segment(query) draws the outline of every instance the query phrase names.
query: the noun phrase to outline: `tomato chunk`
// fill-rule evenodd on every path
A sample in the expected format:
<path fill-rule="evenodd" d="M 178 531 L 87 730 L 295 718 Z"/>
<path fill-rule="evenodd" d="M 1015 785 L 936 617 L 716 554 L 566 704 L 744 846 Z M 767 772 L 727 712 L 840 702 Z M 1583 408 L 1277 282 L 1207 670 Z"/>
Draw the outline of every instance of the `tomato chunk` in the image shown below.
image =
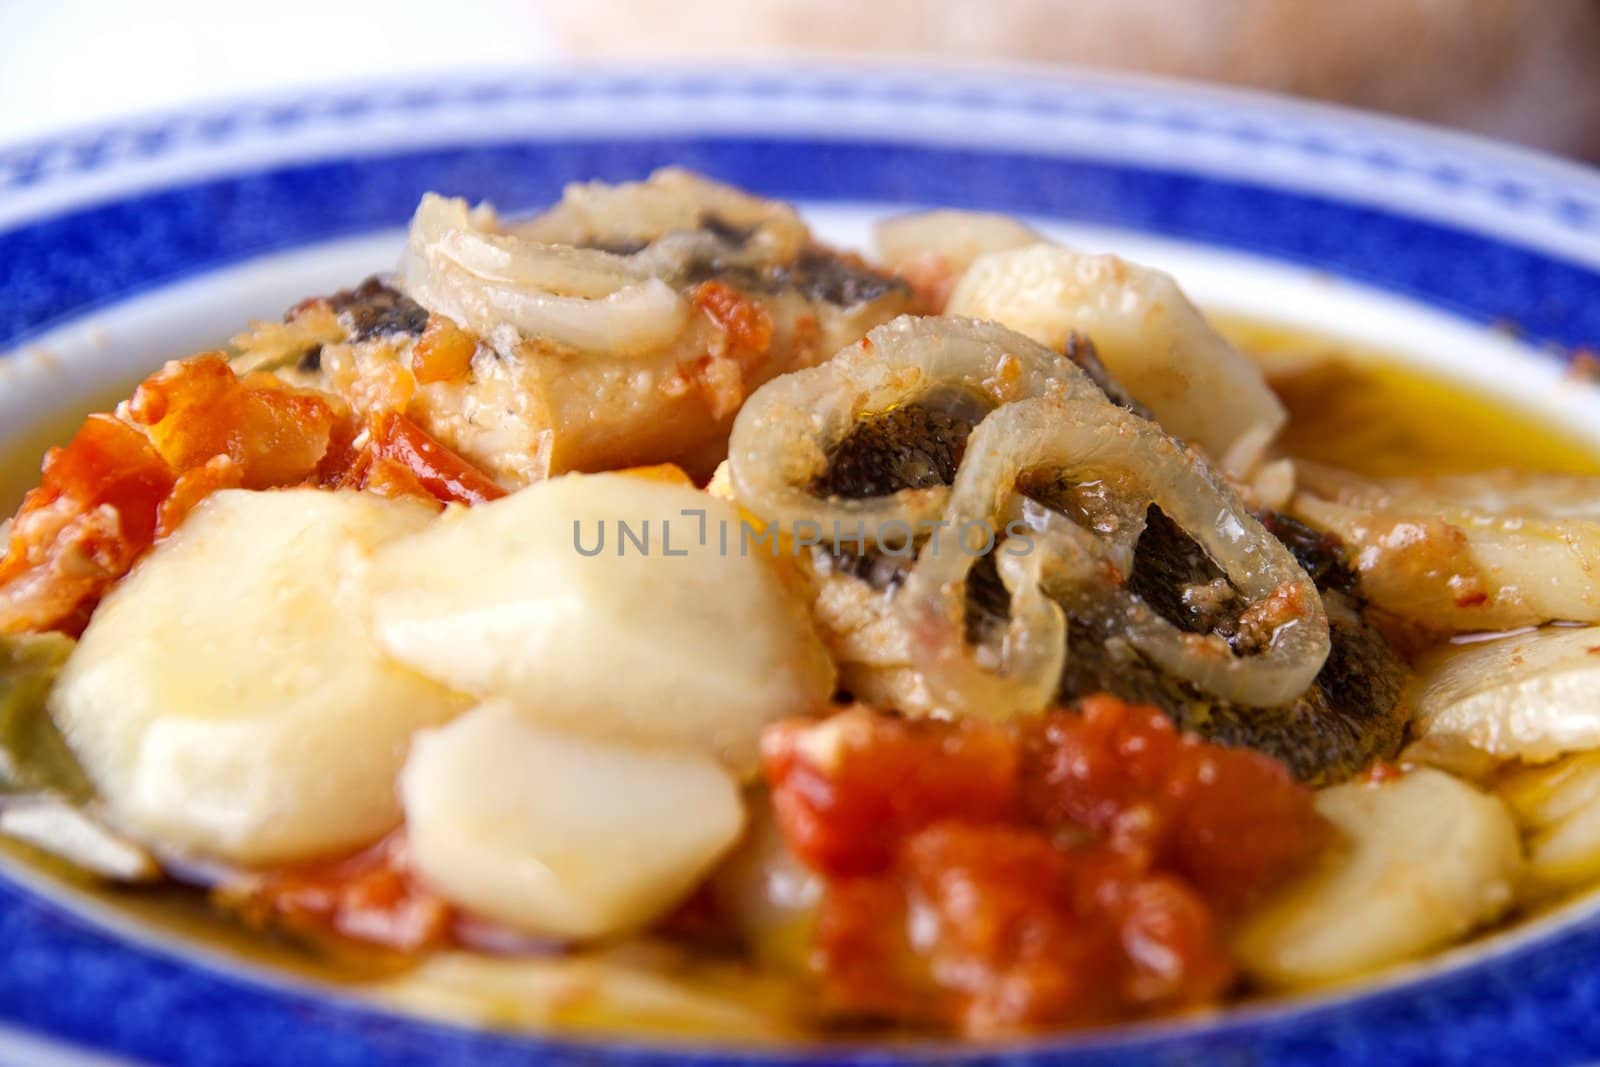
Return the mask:
<path fill-rule="evenodd" d="M 14 520 L 5 556 L 0 559 L 0 632 L 10 633 L 56 629 L 78 632 L 107 586 L 127 571 L 156 538 L 157 510 L 174 486 L 174 474 L 139 431 L 109 415 L 91 415 L 66 446 L 50 450 L 45 457 L 40 485 L 29 492 Z"/>
<path fill-rule="evenodd" d="M 81 631 L 96 603 L 158 539 L 174 530 L 190 510 L 209 494 L 223 488 L 267 489 L 314 481 L 328 456 L 338 453 L 352 434 L 343 403 L 328 395 L 289 387 L 265 374 L 238 379 L 220 355 L 209 354 L 169 363 L 142 383 L 117 415 L 91 414 L 70 443 L 46 454 L 40 486 L 28 494 L 16 517 L 5 556 L 0 561 L 0 632 Z"/>
<path fill-rule="evenodd" d="M 348 415 L 342 403 L 328 394 L 292 388 L 266 373 L 237 378 L 222 356 L 212 354 L 170 363 L 139 385 L 126 409 L 131 422 L 144 428 L 152 445 L 173 470 L 181 472 L 204 466 L 218 456 L 226 456 L 237 469 L 237 485 L 251 489 L 265 489 L 298 484 L 313 476 L 341 433 L 348 434 Z"/>
<path fill-rule="evenodd" d="M 285 930 L 305 938 L 322 939 L 334 936 L 408 954 L 452 943 L 455 913 L 444 901 L 421 886 L 411 873 L 405 835 L 397 833 L 356 854 L 326 862 L 278 869 L 218 892 L 219 901 L 253 927 Z"/>
<path fill-rule="evenodd" d="M 1020 794 L 1020 755 L 1010 735 L 996 726 L 967 722 L 956 724 L 894 719 L 857 707 L 818 724 L 798 721 L 777 724 L 764 734 L 762 754 L 766 776 L 773 785 L 774 810 L 792 848 L 810 866 L 831 876 L 870 873 L 887 868 L 904 836 L 939 818 L 959 816 L 973 820 L 1008 818 L 1016 809 Z"/>
<path fill-rule="evenodd" d="M 395 412 L 380 412 L 371 419 L 369 450 L 373 461 L 392 464 L 406 472 L 429 493 L 440 501 L 475 504 L 497 499 L 505 495 L 505 491 L 487 475 L 447 448 L 405 415 Z"/>
<path fill-rule="evenodd" d="M 778 723 L 764 737 L 764 767 L 780 829 L 797 856 L 825 878 L 811 957 L 824 1001 L 835 1014 L 983 1033 L 1119 1019 L 1210 1002 L 1225 992 L 1235 975 L 1223 936 L 1231 916 L 1302 869 L 1328 838 L 1310 796 L 1278 763 L 1253 752 L 1224 748 L 1178 732 L 1158 710 L 1101 696 L 1014 726 L 906 720 L 856 707 L 824 721 Z"/>
<path fill-rule="evenodd" d="M 1322 844 L 1326 833 L 1309 806 L 1309 796 L 1281 763 L 1254 751 L 1212 744 L 1179 733 L 1165 715 L 1155 708 L 1131 706 L 1107 695 L 1082 700 L 1078 715 L 1055 713 L 1043 717 L 1024 739 L 1026 790 L 1031 817 L 1043 825 L 1085 828 L 1119 850 L 1138 855 L 1142 864 L 1168 867 L 1197 886 L 1212 904 L 1232 912 L 1249 905 Z"/>

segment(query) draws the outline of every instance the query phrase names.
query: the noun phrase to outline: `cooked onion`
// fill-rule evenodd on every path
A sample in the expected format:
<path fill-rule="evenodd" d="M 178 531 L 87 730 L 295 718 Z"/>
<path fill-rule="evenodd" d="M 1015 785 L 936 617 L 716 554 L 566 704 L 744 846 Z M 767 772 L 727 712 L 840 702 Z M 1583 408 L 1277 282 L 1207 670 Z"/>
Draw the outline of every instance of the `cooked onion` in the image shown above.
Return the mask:
<path fill-rule="evenodd" d="M 1528 864 L 1517 889 L 1524 899 L 1537 904 L 1558 893 L 1574 890 L 1592 883 L 1600 872 L 1600 751 L 1588 751 L 1569 756 L 1548 765 L 1517 768 L 1496 783 L 1496 790 L 1511 808 L 1526 836 Z"/>
<path fill-rule="evenodd" d="M 1044 238 L 1037 232 L 1014 218 L 997 214 L 952 210 L 934 210 L 890 218 L 878 223 L 874 229 L 874 245 L 880 260 L 896 269 L 915 259 L 932 257 L 937 259 L 957 277 L 982 255 L 1038 243 Z"/>
<path fill-rule="evenodd" d="M 1163 669 L 1220 698 L 1248 706 L 1272 707 L 1298 697 L 1313 682 L 1331 648 L 1327 622 L 1316 587 L 1290 554 L 1196 458 L 1152 424 L 1092 393 L 1069 397 L 1025 400 L 997 409 L 973 432 L 945 517 L 956 531 L 966 523 L 993 523 L 1005 512 L 1022 474 L 1046 468 L 1077 482 L 1116 480 L 1119 494 L 1136 501 L 1140 514 L 1152 502 L 1194 538 L 1253 607 L 1267 609 L 1271 633 L 1264 650 L 1237 656 L 1219 635 L 1185 634 L 1141 601 L 1121 591 L 1116 578 L 1094 578 L 1116 556 L 1129 557 L 1139 529 L 1124 522 L 1106 550 L 1057 526 L 1057 536 L 1032 547 L 1054 556 L 1028 564 L 1028 556 L 1000 549 L 1001 575 L 1011 593 L 1013 617 L 1000 649 L 975 650 L 995 663 L 981 665 L 1002 684 L 982 685 L 964 654 L 962 627 L 965 581 L 976 556 L 935 539 L 924 547 L 898 601 L 910 632 L 924 643 L 931 683 L 956 710 L 1009 714 L 1043 707 L 1053 693 L 1063 654 L 1064 623 L 1059 609 L 1036 584 L 1048 583 L 1054 596 L 1070 599 L 1073 590 L 1092 586 L 1092 596 L 1116 599 L 1126 640 Z"/>
<path fill-rule="evenodd" d="M 1416 758 L 1431 758 L 1434 751 L 1449 753 L 1462 744 L 1500 760 L 1548 761 L 1570 751 L 1600 748 L 1600 653 L 1600 627 L 1553 627 L 1462 645 L 1445 645 L 1421 660 L 1407 700 L 1414 707 L 1413 735 L 1419 740 L 1410 753 Z"/>
<path fill-rule="evenodd" d="M 1000 322 L 1052 348 L 1060 348 L 1073 331 L 1090 337 L 1109 372 L 1172 433 L 1204 449 L 1211 458 L 1221 462 L 1247 433 L 1270 439 L 1286 421 L 1286 412 L 1266 384 L 1260 370 L 1211 327 L 1168 274 L 1109 256 L 1092 256 L 1042 243 L 980 257 L 957 285 L 946 311 Z"/>
<path fill-rule="evenodd" d="M 1341 502 L 1353 506 L 1393 508 L 1398 505 L 1424 511 L 1456 509 L 1506 518 L 1519 517 L 1552 520 L 1586 520 L 1600 522 L 1600 476 L 1590 475 L 1497 470 L 1475 473 L 1385 479 L 1381 482 L 1364 483 L 1341 472 L 1315 464 L 1301 464 L 1306 475 L 1320 490 L 1335 489 Z"/>
<path fill-rule="evenodd" d="M 874 546 L 889 529 L 899 537 L 941 517 L 951 490 L 943 486 L 905 490 L 885 496 L 854 499 L 821 496 L 811 488 L 828 467 L 829 452 L 863 416 L 892 409 L 944 386 L 967 390 L 998 405 L 1026 397 L 1100 394 L 1072 362 L 1000 326 L 960 319 L 903 317 L 871 331 L 865 339 L 818 367 L 792 373 L 762 386 L 747 402 L 733 425 L 729 457 L 731 482 L 739 502 L 756 515 L 788 532 L 815 522 L 825 538 L 854 535 Z"/>
<path fill-rule="evenodd" d="M 611 184 L 603 182 L 575 183 L 566 187 L 561 202 L 549 211 L 514 228 L 516 235 L 533 241 L 569 245 L 598 245 L 656 239 L 680 231 L 692 231 L 711 223 L 739 236 L 740 249 L 731 249 L 736 260 L 740 251 L 759 262 L 787 262 L 807 245 L 810 232 L 792 207 L 777 201 L 766 200 L 679 168 L 666 168 L 653 173 L 647 181 Z"/>
<path fill-rule="evenodd" d="M 1549 621 L 1600 622 L 1600 577 L 1592 564 L 1600 555 L 1600 523 L 1587 518 L 1595 511 L 1592 494 L 1600 481 L 1563 475 L 1518 475 L 1514 486 L 1502 474 L 1374 482 L 1315 464 L 1297 464 L 1300 492 L 1291 509 L 1305 522 L 1339 536 L 1353 551 L 1366 596 L 1380 607 L 1436 630 L 1465 632 L 1510 629 Z"/>
<path fill-rule="evenodd" d="M 492 232 L 493 214 L 469 211 L 464 200 L 446 200 L 429 193 L 418 208 L 400 275 L 400 286 L 419 303 L 493 340 L 508 325 L 522 338 L 544 338 L 584 351 L 632 355 L 668 344 L 682 329 L 689 313 L 684 301 L 672 287 L 624 257 L 599 251 L 542 244 Z"/>

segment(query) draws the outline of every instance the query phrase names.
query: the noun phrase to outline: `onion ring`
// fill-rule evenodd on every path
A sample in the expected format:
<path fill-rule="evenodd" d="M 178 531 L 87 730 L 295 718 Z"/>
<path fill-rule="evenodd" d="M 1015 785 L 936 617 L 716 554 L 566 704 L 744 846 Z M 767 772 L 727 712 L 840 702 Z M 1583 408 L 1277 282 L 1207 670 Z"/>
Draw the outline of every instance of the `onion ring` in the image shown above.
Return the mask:
<path fill-rule="evenodd" d="M 937 389 L 952 387 L 979 395 L 998 407 L 1026 397 L 1098 395 L 1098 389 L 1069 359 L 1002 327 L 973 320 L 904 316 L 871 331 L 866 338 L 818 367 L 791 373 L 762 386 L 747 402 L 735 421 L 730 442 L 729 469 L 735 496 L 754 514 L 788 532 L 810 523 L 827 539 L 880 547 L 891 527 L 898 532 L 922 529 L 945 513 L 950 487 L 936 486 L 856 499 L 820 496 L 811 488 L 828 467 L 830 450 L 865 416 L 909 403 Z"/>
<path fill-rule="evenodd" d="M 1052 601 L 1084 597 L 1115 607 L 1128 642 L 1162 669 L 1217 697 L 1246 706 L 1270 707 L 1295 699 L 1311 685 L 1329 653 L 1330 639 L 1323 604 L 1311 578 L 1196 456 L 1149 422 L 1095 395 L 1021 400 L 994 410 L 973 432 L 944 517 L 958 531 L 970 523 L 995 523 L 1013 504 L 1019 478 L 1041 468 L 1059 471 L 1076 481 L 1109 476 L 1134 487 L 1140 504 L 1155 504 L 1202 546 L 1252 608 L 1269 608 L 1270 634 L 1260 652 L 1238 656 L 1218 634 L 1186 634 L 1123 589 L 1114 556 L 1130 551 L 1139 531 L 1122 528 L 1108 548 L 1071 523 L 1053 522 L 1042 540 L 1043 557 L 1032 565 L 1018 552 L 1000 571 L 1011 597 L 1013 619 L 998 647 L 968 649 L 962 625 L 966 579 L 978 555 L 929 540 L 896 600 L 905 626 L 921 646 L 917 658 L 936 700 L 956 712 L 1002 716 L 1043 709 L 1052 696 L 1064 653 L 1065 617 Z M 1054 659 L 1022 632 L 1030 625 L 1053 644 Z"/>
<path fill-rule="evenodd" d="M 495 232 L 492 212 L 469 211 L 464 200 L 448 200 L 429 194 L 417 209 L 399 279 L 406 293 L 429 310 L 446 316 L 496 342 L 507 324 L 522 338 L 542 337 L 582 351 L 633 355 L 666 345 L 682 331 L 690 313 L 685 301 L 671 286 L 628 258 L 601 251 L 544 244 Z"/>

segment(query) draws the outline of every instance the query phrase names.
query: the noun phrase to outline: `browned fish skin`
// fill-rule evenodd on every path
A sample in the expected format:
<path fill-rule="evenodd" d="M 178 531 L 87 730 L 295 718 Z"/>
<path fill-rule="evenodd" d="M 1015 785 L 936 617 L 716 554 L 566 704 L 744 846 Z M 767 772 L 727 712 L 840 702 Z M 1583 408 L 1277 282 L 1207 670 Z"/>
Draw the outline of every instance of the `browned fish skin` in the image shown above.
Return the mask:
<path fill-rule="evenodd" d="M 1068 654 L 1058 695 L 1064 703 L 1099 691 L 1159 707 L 1183 728 L 1224 743 L 1257 749 L 1285 762 L 1298 779 L 1314 785 L 1336 782 L 1396 753 L 1403 739 L 1404 717 L 1398 706 L 1405 666 L 1382 632 L 1367 621 L 1356 575 L 1347 567 L 1340 544 L 1285 516 L 1267 512 L 1260 518 L 1316 582 L 1329 618 L 1332 652 L 1312 686 L 1297 700 L 1278 708 L 1233 707 L 1164 672 L 1113 637 L 1118 620 L 1096 612 L 1093 592 L 1082 597 L 1087 607 L 1069 609 Z M 969 431 L 982 412 L 959 420 L 910 405 L 863 421 L 839 446 L 818 486 L 842 496 L 866 496 L 951 482 Z M 1194 541 L 1157 508 L 1151 508 L 1124 586 L 1171 623 L 1189 633 L 1219 633 L 1249 654 L 1244 601 Z M 846 658 L 883 667 L 900 662 L 899 633 L 887 620 L 887 606 L 904 580 L 911 561 L 842 545 L 816 547 L 807 565 L 819 614 Z M 968 642 L 976 643 L 1008 619 L 1009 597 L 990 556 L 978 562 L 968 576 L 966 627 Z M 1115 401 L 1121 391 L 1093 359 L 1093 347 L 1079 338 L 1073 357 Z M 1072 489 L 1042 481 L 1029 488 L 1035 500 L 1071 514 L 1071 500 L 1052 498 Z M 907 666 L 892 685 L 914 686 Z"/>

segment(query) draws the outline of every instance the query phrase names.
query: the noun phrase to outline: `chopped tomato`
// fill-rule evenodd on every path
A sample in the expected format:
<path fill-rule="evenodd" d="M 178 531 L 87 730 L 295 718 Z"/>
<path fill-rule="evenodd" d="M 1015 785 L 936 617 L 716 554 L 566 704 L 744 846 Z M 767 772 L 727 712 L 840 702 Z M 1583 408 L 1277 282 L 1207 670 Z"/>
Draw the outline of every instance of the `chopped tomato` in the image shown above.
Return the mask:
<path fill-rule="evenodd" d="M 457 380 L 466 377 L 477 349 L 477 339 L 446 317 L 436 315 L 430 317 L 425 328 L 413 347 L 411 369 L 417 383 L 430 384 Z"/>
<path fill-rule="evenodd" d="M 409 418 L 396 412 L 379 412 L 370 421 L 370 441 L 367 447 L 372 460 L 391 463 L 405 471 L 432 496 L 445 503 L 478 504 L 505 496 L 505 491 L 487 475 L 436 440 Z"/>
<path fill-rule="evenodd" d="M 723 282 L 712 280 L 698 285 L 691 294 L 691 302 L 721 328 L 726 338 L 729 356 L 738 359 L 763 355 L 770 347 L 773 335 L 772 319 L 761 305 Z"/>
<path fill-rule="evenodd" d="M 455 915 L 446 903 L 420 885 L 410 872 L 405 836 L 396 834 L 357 854 L 324 863 L 284 868 L 261 875 L 244 884 L 219 890 L 220 901 L 253 926 L 283 928 L 303 936 L 334 935 L 402 952 L 414 952 L 450 943 Z"/>
<path fill-rule="evenodd" d="M 292 388 L 268 374 L 255 374 L 239 379 L 220 355 L 205 355 L 170 363 L 139 386 L 126 408 L 131 421 L 144 428 L 152 445 L 176 472 L 203 466 L 218 456 L 227 456 L 235 466 L 237 485 L 254 490 L 298 484 L 313 476 L 349 420 L 343 404 L 329 394 Z"/>
<path fill-rule="evenodd" d="M 397 461 L 386 459 L 373 459 L 369 456 L 361 468 L 359 484 L 363 490 L 391 499 L 405 499 L 422 500 L 433 504 L 437 509 L 442 510 L 445 502 L 438 499 L 410 468 Z"/>
<path fill-rule="evenodd" d="M 357 447 L 355 425 L 344 401 L 328 393 L 291 387 L 268 373 L 237 377 L 220 354 L 211 353 L 168 364 L 145 380 L 116 415 L 93 414 L 70 443 L 47 454 L 41 485 L 28 495 L 16 517 L 5 556 L 0 558 L 0 632 L 81 631 L 96 603 L 157 540 L 173 532 L 192 509 L 213 492 L 231 488 L 258 490 L 303 485 L 364 488 L 386 495 L 475 503 L 505 495 L 496 483 L 397 411 L 374 414 L 363 447 Z"/>
<path fill-rule="evenodd" d="M 1024 740 L 1026 793 L 1032 817 L 1042 825 L 1084 828 L 1116 848 L 1175 871 L 1202 889 L 1211 903 L 1232 911 L 1247 905 L 1324 842 L 1323 823 L 1309 807 L 1308 794 L 1277 761 L 1254 751 L 1211 744 L 1179 733 L 1168 718 L 1155 708 L 1130 706 L 1110 696 L 1096 696 L 1080 702 L 1078 715 L 1057 713 L 1044 716 Z"/>
<path fill-rule="evenodd" d="M 192 509 L 208 496 L 220 490 L 242 487 L 242 472 L 238 464 L 228 455 L 216 455 L 201 465 L 185 471 L 178 477 L 172 491 L 158 508 L 157 536 L 165 537 L 175 530 Z"/>
<path fill-rule="evenodd" d="M 1222 930 L 1240 908 L 1302 869 L 1326 840 L 1327 828 L 1311 806 L 1311 795 L 1270 758 L 1181 735 L 1158 710 L 1103 697 L 1085 700 L 1078 713 L 1054 712 L 1008 729 L 984 724 L 910 721 L 857 708 L 821 722 L 790 721 L 768 729 L 763 762 L 780 828 L 798 857 L 826 878 L 812 957 L 824 998 L 836 1013 L 984 1032 L 1115 1019 L 1209 1002 L 1225 991 L 1234 976 Z"/>
<path fill-rule="evenodd" d="M 52 629 L 81 630 L 91 609 L 111 582 L 125 573 L 156 537 L 157 509 L 175 485 L 172 471 L 139 431 L 108 415 L 91 415 L 67 446 L 51 449 L 45 457 L 40 485 L 28 493 L 13 523 L 5 556 L 0 561 L 0 632 L 11 633 Z"/>
<path fill-rule="evenodd" d="M 764 733 L 762 750 L 765 773 L 773 788 L 774 808 L 791 846 L 810 867 L 832 876 L 871 873 L 889 866 L 903 837 L 929 823 L 947 817 L 1000 821 L 1014 814 L 1019 796 L 1019 756 L 1014 740 L 999 727 L 967 721 L 956 724 L 889 718 L 858 707 L 818 724 L 802 720 L 779 723 Z"/>
<path fill-rule="evenodd" d="M 40 486 L 28 495 L 16 517 L 6 555 L 0 562 L 0 632 L 81 631 L 96 603 L 160 537 L 168 535 L 203 497 L 223 488 L 266 489 L 315 481 L 326 458 L 346 448 L 351 432 L 345 406 L 331 395 L 291 388 L 265 374 L 238 379 L 220 356 L 211 354 L 169 363 L 141 385 L 119 415 L 92 414 L 69 444 L 46 455 Z"/>

